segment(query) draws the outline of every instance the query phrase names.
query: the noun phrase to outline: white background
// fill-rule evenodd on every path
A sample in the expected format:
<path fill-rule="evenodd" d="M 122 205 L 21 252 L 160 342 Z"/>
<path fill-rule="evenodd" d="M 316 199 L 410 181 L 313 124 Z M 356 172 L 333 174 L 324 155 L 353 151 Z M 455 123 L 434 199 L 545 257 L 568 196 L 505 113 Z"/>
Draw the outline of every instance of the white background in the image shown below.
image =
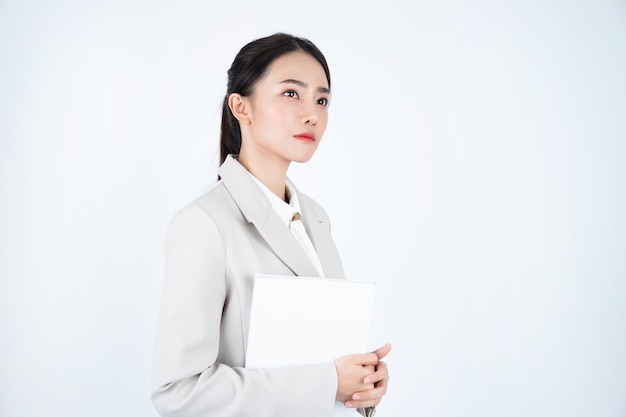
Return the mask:
<path fill-rule="evenodd" d="M 210 186 L 216 175 L 220 105 L 225 89 L 226 71 L 239 48 L 251 40 L 280 30 L 311 38 L 327 56 L 333 79 L 331 120 L 320 151 L 309 164 L 291 167 L 291 179 L 327 208 L 348 276 L 378 283 L 376 314 L 371 336 L 371 348 L 392 341 L 390 390 L 379 410 L 379 416 L 626 416 L 626 4 L 622 1 L 333 1 L 297 2 L 273 1 L 174 2 L 1 1 L 0 10 L 0 416 L 156 416 L 149 399 L 149 376 L 153 337 L 162 283 L 164 231 L 174 212 Z"/>

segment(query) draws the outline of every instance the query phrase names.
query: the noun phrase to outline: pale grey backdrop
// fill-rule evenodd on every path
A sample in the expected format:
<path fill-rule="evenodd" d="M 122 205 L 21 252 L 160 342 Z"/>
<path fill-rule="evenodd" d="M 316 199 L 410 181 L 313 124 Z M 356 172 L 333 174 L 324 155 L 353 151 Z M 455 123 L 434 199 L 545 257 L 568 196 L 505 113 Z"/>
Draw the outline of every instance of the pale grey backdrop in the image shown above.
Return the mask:
<path fill-rule="evenodd" d="M 162 282 L 162 245 L 166 224 L 177 209 L 206 189 L 216 176 L 219 107 L 225 87 L 225 72 L 239 47 L 255 38 L 283 30 L 311 38 L 327 54 L 333 77 L 331 120 L 318 155 L 308 164 L 292 167 L 291 178 L 327 208 L 347 272 L 351 278 L 378 282 L 378 297 L 370 347 L 392 341 L 390 393 L 379 408 L 379 416 L 626 416 L 626 167 L 626 4 L 622 1 L 321 1 L 301 3 L 269 0 L 262 2 L 1 1 L 0 10 L 0 416 L 156 416 L 148 399 L 152 342 Z"/>

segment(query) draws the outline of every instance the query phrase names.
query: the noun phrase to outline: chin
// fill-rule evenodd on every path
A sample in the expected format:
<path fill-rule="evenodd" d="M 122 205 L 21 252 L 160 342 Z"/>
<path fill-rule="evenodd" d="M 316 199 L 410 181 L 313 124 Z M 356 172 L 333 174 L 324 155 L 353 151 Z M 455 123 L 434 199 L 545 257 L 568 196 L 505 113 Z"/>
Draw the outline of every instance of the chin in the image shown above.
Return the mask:
<path fill-rule="evenodd" d="M 304 163 L 309 161 L 314 155 L 314 153 L 309 153 L 311 154 L 301 155 L 294 155 L 291 159 L 292 162 L 300 163 Z"/>

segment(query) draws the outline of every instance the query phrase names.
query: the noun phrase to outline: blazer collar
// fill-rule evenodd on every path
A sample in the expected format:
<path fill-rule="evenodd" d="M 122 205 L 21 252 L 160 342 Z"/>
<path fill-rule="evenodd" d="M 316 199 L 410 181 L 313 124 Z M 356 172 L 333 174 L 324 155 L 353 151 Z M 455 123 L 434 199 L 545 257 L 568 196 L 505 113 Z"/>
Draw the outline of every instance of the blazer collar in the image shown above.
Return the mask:
<path fill-rule="evenodd" d="M 249 223 L 253 224 L 259 233 L 272 250 L 295 275 L 315 277 L 320 276 L 304 251 L 284 223 L 274 211 L 270 203 L 243 166 L 233 156 L 229 155 L 219 169 L 219 174 L 224 184 L 245 218 Z M 302 220 L 316 250 L 321 239 L 321 221 L 300 198 Z M 324 260 L 320 253 L 320 261 L 324 269 Z"/>

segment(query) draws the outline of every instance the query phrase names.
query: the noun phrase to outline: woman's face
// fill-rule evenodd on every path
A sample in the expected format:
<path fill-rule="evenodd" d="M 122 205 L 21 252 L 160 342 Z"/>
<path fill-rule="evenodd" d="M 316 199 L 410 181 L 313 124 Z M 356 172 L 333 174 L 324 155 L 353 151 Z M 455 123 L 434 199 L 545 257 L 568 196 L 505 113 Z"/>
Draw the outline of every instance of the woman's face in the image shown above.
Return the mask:
<path fill-rule="evenodd" d="M 264 77 L 257 81 L 251 96 L 245 99 L 248 103 L 248 125 L 242 127 L 242 153 L 246 152 L 248 157 L 252 154 L 264 159 L 266 163 L 305 162 L 312 157 L 320 142 L 326 128 L 328 119 L 328 105 L 330 97 L 329 85 L 324 71 L 320 63 L 310 55 L 302 51 L 296 51 L 281 56 L 270 65 Z"/>

